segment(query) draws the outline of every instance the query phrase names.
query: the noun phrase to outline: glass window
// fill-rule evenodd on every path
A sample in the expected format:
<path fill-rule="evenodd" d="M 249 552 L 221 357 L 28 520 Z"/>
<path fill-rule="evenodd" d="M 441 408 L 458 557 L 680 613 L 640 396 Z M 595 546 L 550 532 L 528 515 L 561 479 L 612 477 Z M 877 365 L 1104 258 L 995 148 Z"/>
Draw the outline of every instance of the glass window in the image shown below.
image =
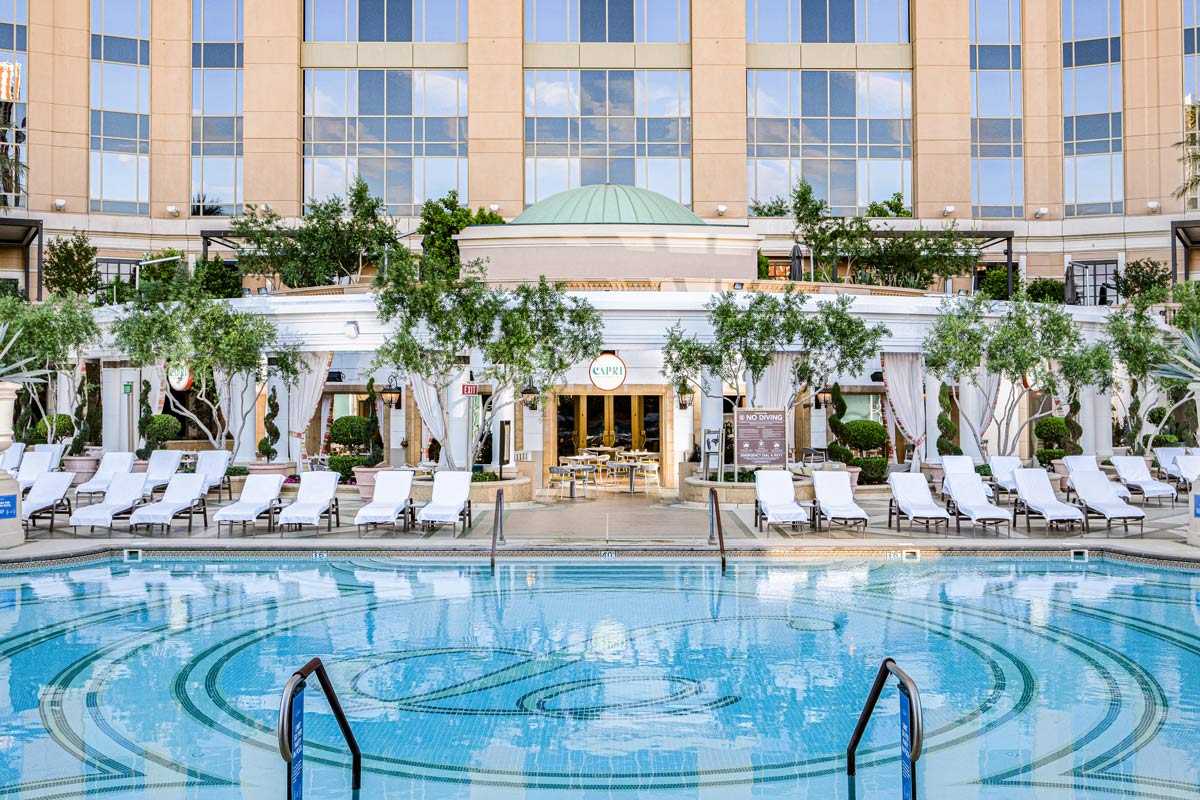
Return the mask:
<path fill-rule="evenodd" d="M 911 73 L 890 71 L 750 70 L 748 76 L 748 187 L 750 199 L 762 202 L 788 194 L 800 178 L 810 181 L 818 197 L 829 202 L 835 213 L 846 215 L 861 213 L 869 203 L 888 199 L 898 191 L 911 199 L 911 189 Z"/>
<path fill-rule="evenodd" d="M 525 76 L 526 138 L 526 202 L 530 204 L 562 191 L 582 185 L 608 182 L 650 188 L 687 205 L 691 198 L 691 163 L 690 72 L 673 70 L 527 70 Z"/>
<path fill-rule="evenodd" d="M 1120 61 L 1120 3 L 1112 0 L 1063 0 L 1064 61 L 1063 76 L 1064 158 L 1064 190 L 1067 216 L 1123 213 L 1122 67 Z"/>
<path fill-rule="evenodd" d="M 96 213 L 149 214 L 150 88 L 149 44 L 150 0 L 92 0 L 91 114 L 89 208 Z"/>
<path fill-rule="evenodd" d="M 27 0 L 0 0 L 0 149 L 10 163 L 27 164 L 27 120 L 26 87 L 28 83 L 28 13 Z M 0 207 L 6 208 L 26 206 L 24 169 L 11 169 L 0 172 Z"/>
<path fill-rule="evenodd" d="M 242 53 L 243 0 L 193 0 L 192 129 L 192 162 L 191 215 L 196 216 L 233 216 L 241 213 L 242 191 Z"/>
<path fill-rule="evenodd" d="M 1019 218 L 1023 216 L 1023 123 L 1020 20 L 1020 0 L 970 0 L 972 155 L 972 213 L 975 218 Z"/>
<path fill-rule="evenodd" d="M 344 195 L 355 176 L 361 176 L 376 195 L 383 198 L 388 213 L 394 216 L 414 216 L 424 201 L 444 196 L 451 188 L 458 191 L 461 202 L 467 202 L 467 84 L 464 70 L 308 70 L 305 74 L 305 98 L 304 191 L 307 198 L 323 199 L 333 195 Z"/>
<path fill-rule="evenodd" d="M 747 41 L 753 43 L 805 42 L 810 43 L 906 43 L 910 41 L 908 0 L 746 0 L 746 19 Z"/>
<path fill-rule="evenodd" d="M 332 42 L 465 42 L 467 34 L 467 0 L 305 0 L 305 40 Z"/>
<path fill-rule="evenodd" d="M 525 39 L 529 42 L 644 42 L 682 43 L 690 41 L 690 0 L 525 0 Z"/>

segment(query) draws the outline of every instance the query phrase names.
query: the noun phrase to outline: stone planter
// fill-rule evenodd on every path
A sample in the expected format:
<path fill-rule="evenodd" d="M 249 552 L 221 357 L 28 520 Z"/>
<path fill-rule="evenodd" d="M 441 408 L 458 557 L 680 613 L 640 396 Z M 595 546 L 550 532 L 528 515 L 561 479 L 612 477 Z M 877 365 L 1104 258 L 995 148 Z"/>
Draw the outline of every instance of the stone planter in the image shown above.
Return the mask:
<path fill-rule="evenodd" d="M 351 468 L 355 478 L 360 499 L 365 501 L 369 501 L 373 499 L 376 477 L 376 475 L 380 472 L 393 470 L 390 465 L 382 465 L 375 467 L 366 467 L 358 466 Z"/>
<path fill-rule="evenodd" d="M 83 456 L 63 456 L 63 471 L 76 473 L 71 486 L 79 486 L 92 478 L 98 470 L 100 458 L 96 456 Z"/>
<path fill-rule="evenodd" d="M 477 482 L 472 483 L 469 497 L 473 504 L 494 505 L 497 491 L 503 488 L 505 495 L 505 503 L 509 505 L 516 503 L 533 502 L 533 483 L 528 477 L 516 477 L 499 481 Z M 417 502 L 428 502 L 432 494 L 433 479 L 427 477 L 414 479 L 411 492 L 413 500 Z"/>
<path fill-rule="evenodd" d="M 756 490 L 755 483 L 726 483 L 704 480 L 699 477 L 689 477 L 684 480 L 681 490 L 681 499 L 685 502 L 708 504 L 710 489 L 716 488 L 719 502 L 726 506 L 739 505 L 753 505 L 756 499 Z M 793 483 L 798 501 L 811 501 L 814 497 L 813 482 L 811 478 L 801 478 Z"/>
<path fill-rule="evenodd" d="M 851 485 L 852 489 L 858 485 L 858 481 L 862 468 L 855 466 L 847 466 L 845 470 L 849 475 Z"/>
<path fill-rule="evenodd" d="M 1068 487 L 1067 477 L 1069 473 L 1063 459 L 1055 459 L 1051 462 L 1053 474 L 1060 476 L 1058 483 L 1060 491 L 1066 491 Z"/>
<path fill-rule="evenodd" d="M 235 476 L 229 476 L 230 486 L 231 493 L 235 499 L 240 497 L 248 476 L 240 475 Z"/>
<path fill-rule="evenodd" d="M 146 473 L 148 469 L 149 460 L 134 460 L 131 472 L 135 473 Z"/>
<path fill-rule="evenodd" d="M 941 492 L 945 477 L 944 469 L 941 464 L 930 464 L 924 466 L 922 470 L 931 484 L 933 493 L 937 494 Z"/>
<path fill-rule="evenodd" d="M 282 475 L 287 476 L 296 473 L 296 463 L 291 461 L 282 462 L 278 461 L 274 462 L 267 462 L 263 461 L 246 464 L 247 469 L 251 475 L 257 475 L 261 474 L 272 475 Z"/>

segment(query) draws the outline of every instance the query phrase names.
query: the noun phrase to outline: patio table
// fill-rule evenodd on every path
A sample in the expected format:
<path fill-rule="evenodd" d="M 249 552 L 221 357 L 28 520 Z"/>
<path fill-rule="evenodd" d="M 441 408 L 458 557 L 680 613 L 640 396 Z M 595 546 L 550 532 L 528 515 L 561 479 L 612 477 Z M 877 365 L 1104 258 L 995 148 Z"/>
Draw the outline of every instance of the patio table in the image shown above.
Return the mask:
<path fill-rule="evenodd" d="M 636 488 L 635 482 L 636 474 L 644 469 L 645 465 L 639 462 L 616 462 L 611 465 L 614 470 L 619 472 L 623 471 L 628 474 L 628 489 L 624 490 L 628 493 L 638 493 L 642 491 Z"/>

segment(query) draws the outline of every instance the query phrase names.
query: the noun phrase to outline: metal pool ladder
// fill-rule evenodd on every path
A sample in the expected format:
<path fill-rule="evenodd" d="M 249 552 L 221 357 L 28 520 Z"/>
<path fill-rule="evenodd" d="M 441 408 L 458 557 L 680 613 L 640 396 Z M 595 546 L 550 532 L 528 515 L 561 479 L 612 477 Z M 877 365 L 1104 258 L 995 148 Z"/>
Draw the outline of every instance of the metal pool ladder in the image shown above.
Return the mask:
<path fill-rule="evenodd" d="M 923 721 L 922 706 L 918 688 L 914 680 L 889 657 L 884 659 L 877 674 L 847 749 L 847 771 L 851 798 L 855 798 L 856 751 L 882 692 L 886 687 L 889 675 L 895 676 L 899 681 L 898 688 L 902 696 L 901 731 L 902 800 L 917 800 L 916 764 L 923 750 Z"/>
<path fill-rule="evenodd" d="M 277 730 L 279 753 L 288 767 L 286 780 L 288 800 L 300 800 L 303 793 L 303 694 L 306 684 L 306 679 L 315 673 L 352 756 L 352 787 L 356 799 L 361 788 L 361 752 L 335 691 L 320 658 L 314 658 L 290 676 L 282 695 Z M 295 727 L 295 699 L 301 697 L 299 720 Z M 299 789 L 294 794 L 294 787 Z"/>

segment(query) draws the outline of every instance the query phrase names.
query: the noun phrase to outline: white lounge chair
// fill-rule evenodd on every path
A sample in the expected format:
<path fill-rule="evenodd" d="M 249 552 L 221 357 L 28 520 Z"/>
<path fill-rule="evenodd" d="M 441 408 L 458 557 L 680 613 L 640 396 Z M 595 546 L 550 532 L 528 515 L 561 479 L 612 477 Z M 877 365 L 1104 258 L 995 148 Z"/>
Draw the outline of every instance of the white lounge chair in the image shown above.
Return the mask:
<path fill-rule="evenodd" d="M 861 527 L 864 533 L 869 521 L 869 515 L 854 502 L 853 490 L 848 473 L 844 471 L 831 471 L 821 470 L 813 472 L 815 501 L 814 505 L 817 528 L 820 529 L 820 521 L 822 517 L 828 520 L 832 530 L 832 523 L 838 522 L 848 527 Z"/>
<path fill-rule="evenodd" d="M 1168 480 L 1177 480 L 1181 477 L 1175 463 L 1176 458 L 1188 455 L 1187 447 L 1162 447 L 1153 449 L 1155 457 L 1158 461 L 1160 472 L 1166 476 Z"/>
<path fill-rule="evenodd" d="M 955 474 L 977 474 L 973 457 L 966 455 L 945 455 L 940 457 L 942 469 L 946 478 Z M 988 499 L 993 496 L 992 488 L 984 483 L 984 490 Z M 945 489 L 945 481 L 943 481 L 943 488 L 941 494 L 945 497 L 948 493 Z"/>
<path fill-rule="evenodd" d="M 1061 502 L 1055 493 L 1048 474 L 1044 469 L 1019 469 L 1014 472 L 1014 477 L 1017 487 L 1017 497 L 1014 508 L 1014 520 L 1019 512 L 1025 512 L 1027 532 L 1031 529 L 1030 521 L 1032 516 L 1042 517 L 1051 529 L 1056 525 L 1065 525 L 1069 527 L 1078 524 L 1082 526 L 1084 522 L 1084 515 L 1080 507 Z"/>
<path fill-rule="evenodd" d="M 274 532 L 276 514 L 281 510 L 280 492 L 285 479 L 283 475 L 251 475 L 247 477 L 238 500 L 233 503 L 218 510 L 214 516 L 219 538 L 222 524 L 229 524 L 232 532 L 233 525 L 240 523 L 244 532 L 246 524 L 253 524 L 265 515 L 268 520 L 268 532 Z"/>
<path fill-rule="evenodd" d="M 51 462 L 50 471 L 58 471 L 65 451 L 65 445 L 60 443 L 48 443 L 46 444 L 38 444 L 34 445 L 34 452 L 43 452 L 51 454 Z"/>
<path fill-rule="evenodd" d="M 115 519 L 129 514 L 143 502 L 145 473 L 126 473 L 115 475 L 101 502 L 77 510 L 71 515 L 69 524 L 74 527 L 88 526 L 93 532 L 96 527 L 112 528 Z"/>
<path fill-rule="evenodd" d="M 907 517 L 911 532 L 914 522 L 922 524 L 928 532 L 931 526 L 935 533 L 941 525 L 945 525 L 947 536 L 950 514 L 934 501 L 927 481 L 923 473 L 903 472 L 893 472 L 887 480 L 893 496 L 889 499 L 888 524 L 889 529 L 895 514 L 896 530 L 900 529 L 901 517 Z"/>
<path fill-rule="evenodd" d="M 31 488 L 39 476 L 45 473 L 51 472 L 51 466 L 52 452 L 34 451 L 24 455 L 19 469 L 15 477 L 19 485 L 20 491 L 23 493 Z"/>
<path fill-rule="evenodd" d="M 1065 456 L 1063 460 L 1068 472 L 1068 485 L 1067 498 L 1069 499 L 1074 486 L 1074 476 L 1080 472 L 1096 473 L 1108 478 L 1099 467 L 1096 457 L 1087 455 Z M 1127 500 L 1131 497 L 1130 492 L 1123 484 L 1113 483 L 1118 495 Z"/>
<path fill-rule="evenodd" d="M 92 496 L 105 493 L 114 477 L 119 474 L 131 473 L 135 454 L 128 452 L 110 452 L 103 455 L 98 466 L 97 471 L 92 478 L 77 487 L 76 492 L 76 501 L 80 501 L 82 495 Z"/>
<path fill-rule="evenodd" d="M 147 478 L 145 490 L 147 495 L 152 496 L 158 490 L 166 487 L 174 475 L 178 472 L 183 453 L 176 450 L 157 450 L 152 452 L 148 461 L 146 471 Z"/>
<path fill-rule="evenodd" d="M 1169 497 L 1173 506 L 1177 499 L 1178 493 L 1176 488 L 1165 482 L 1154 479 L 1144 458 L 1140 456 L 1113 456 L 1111 460 L 1118 473 L 1121 482 L 1129 489 L 1131 493 L 1141 495 L 1144 503 L 1148 498 L 1158 498 L 1160 503 L 1162 498 Z"/>
<path fill-rule="evenodd" d="M 311 471 L 300 474 L 300 483 L 296 500 L 290 505 L 283 507 L 278 517 L 278 524 L 281 530 L 289 526 L 298 528 L 305 525 L 318 526 L 322 517 L 327 518 L 327 530 L 332 530 L 335 517 L 340 528 L 340 510 L 336 492 L 340 473 L 331 471 Z"/>
<path fill-rule="evenodd" d="M 200 512 L 206 528 L 208 523 L 206 494 L 207 494 L 206 476 L 199 474 L 178 474 L 171 479 L 160 501 L 144 504 L 134 510 L 130 519 L 131 532 L 142 526 L 163 528 L 168 534 L 172 523 L 177 518 L 187 517 L 189 534 L 193 528 L 194 516 Z"/>
<path fill-rule="evenodd" d="M 1014 472 L 1022 467 L 1022 463 L 1019 458 L 1011 456 L 992 456 L 987 460 L 992 473 L 993 483 L 997 496 L 1002 491 L 1006 496 L 1016 494 L 1017 488 L 1014 476 Z"/>
<path fill-rule="evenodd" d="M 1190 492 L 1197 479 L 1200 478 L 1200 456 L 1193 455 L 1175 457 L 1175 465 L 1179 473 L 1180 487 L 1184 492 Z"/>
<path fill-rule="evenodd" d="M 1104 519 L 1110 531 L 1114 522 L 1122 522 L 1128 535 L 1130 521 L 1138 522 L 1140 535 L 1144 535 L 1145 512 L 1127 503 L 1115 491 L 1117 485 L 1110 481 L 1100 472 L 1083 472 L 1076 476 L 1076 491 L 1085 512 L 1085 530 L 1090 530 L 1090 517 L 1098 517 Z"/>
<path fill-rule="evenodd" d="M 794 530 L 798 524 L 807 524 L 810 519 L 808 512 L 796 501 L 794 478 L 791 472 L 784 470 L 760 470 L 755 473 L 756 492 L 755 511 L 755 524 L 761 531 L 764 524 L 768 527 L 773 524 L 790 524 Z"/>
<path fill-rule="evenodd" d="M 984 491 L 985 487 L 982 476 L 976 474 L 956 473 L 947 476 L 944 487 L 950 500 L 949 510 L 955 518 L 956 530 L 961 531 L 961 520 L 965 518 L 971 521 L 973 534 L 977 525 L 982 525 L 986 533 L 989 525 L 995 525 L 998 536 L 1001 524 L 1007 525 L 1010 538 L 1012 522 L 1009 512 L 990 502 Z"/>
<path fill-rule="evenodd" d="M 70 516 L 72 509 L 71 501 L 66 497 L 76 474 L 71 472 L 43 472 L 30 489 L 28 496 L 22 501 L 22 517 L 27 530 L 35 528 L 38 519 L 48 516 L 50 521 L 49 533 L 53 534 L 56 516 L 61 513 Z"/>
<path fill-rule="evenodd" d="M 19 467 L 26 448 L 25 443 L 14 442 L 4 452 L 0 453 L 0 471 L 6 471 L 11 474 L 15 475 Z"/>
<path fill-rule="evenodd" d="M 232 489 L 227 473 L 232 455 L 227 451 L 206 451 L 198 453 L 195 472 L 206 476 L 206 492 L 217 488 L 217 500 L 220 501 L 222 488 L 226 491 L 230 500 L 232 500 Z"/>
<path fill-rule="evenodd" d="M 471 472 L 459 471 L 440 471 L 435 474 L 431 500 L 420 509 L 416 521 L 431 528 L 434 524 L 451 523 L 457 529 L 457 523 L 462 522 L 464 530 L 472 525 L 470 493 L 472 478 Z"/>
<path fill-rule="evenodd" d="M 408 470 L 394 470 L 377 473 L 374 495 L 372 501 L 358 511 L 354 523 L 359 529 L 360 535 L 367 527 L 387 524 L 392 526 L 394 531 L 398 518 L 404 516 L 404 529 L 409 531 L 412 514 L 411 488 L 415 472 Z"/>

